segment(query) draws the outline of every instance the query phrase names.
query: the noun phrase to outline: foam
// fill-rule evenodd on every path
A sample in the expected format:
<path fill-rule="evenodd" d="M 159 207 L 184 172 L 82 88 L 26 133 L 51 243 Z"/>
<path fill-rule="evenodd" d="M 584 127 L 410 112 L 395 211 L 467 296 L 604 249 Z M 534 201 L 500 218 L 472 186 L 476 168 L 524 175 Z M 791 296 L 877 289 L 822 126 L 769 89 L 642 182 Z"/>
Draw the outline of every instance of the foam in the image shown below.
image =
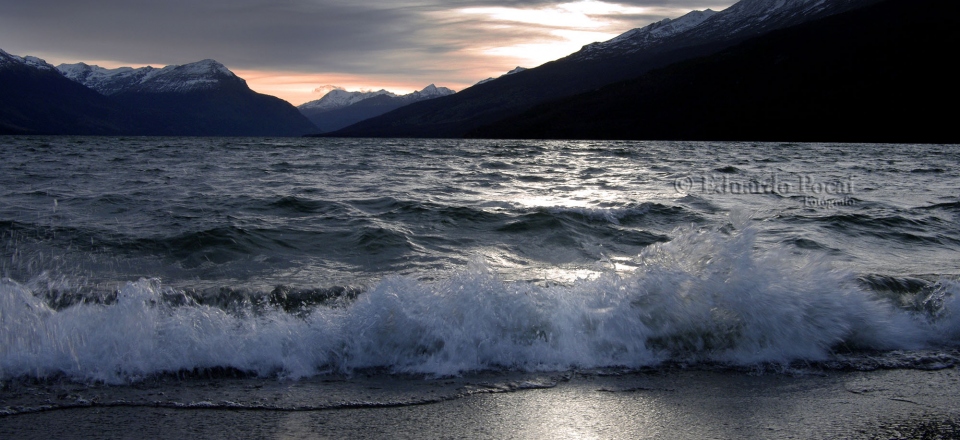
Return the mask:
<path fill-rule="evenodd" d="M 878 350 L 918 350 L 954 347 L 960 335 L 956 282 L 941 281 L 927 300 L 929 313 L 899 307 L 865 290 L 854 275 L 783 249 L 757 251 L 754 227 L 741 225 L 724 229 L 679 231 L 671 242 L 649 246 L 636 258 L 637 270 L 629 274 L 605 273 L 594 279 L 547 287 L 525 282 L 506 282 L 480 261 L 437 282 L 398 276 L 384 278 L 353 301 L 336 307 L 316 306 L 303 313 L 289 313 L 280 308 L 226 310 L 186 300 L 174 305 L 162 299 L 181 294 L 154 278 L 130 282 L 119 289 L 115 304 L 77 304 L 59 311 L 50 308 L 26 286 L 5 278 L 0 284 L 0 378 L 66 376 L 75 380 L 123 383 L 166 372 L 212 368 L 232 368 L 260 375 L 293 378 L 379 367 L 395 373 L 422 373 L 441 376 L 479 370 L 558 371 L 585 368 L 657 366 L 665 362 L 717 362 L 737 366 L 830 360 L 837 351 Z"/>

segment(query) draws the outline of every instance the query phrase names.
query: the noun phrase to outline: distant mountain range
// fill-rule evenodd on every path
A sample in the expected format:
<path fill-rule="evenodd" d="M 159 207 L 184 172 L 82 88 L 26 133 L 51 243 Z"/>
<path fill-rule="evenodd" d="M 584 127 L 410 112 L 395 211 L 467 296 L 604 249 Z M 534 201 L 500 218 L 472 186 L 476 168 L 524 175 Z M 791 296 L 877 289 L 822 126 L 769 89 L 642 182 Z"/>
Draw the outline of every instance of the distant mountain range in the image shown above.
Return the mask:
<path fill-rule="evenodd" d="M 196 136 L 298 136 L 336 130 L 412 103 L 454 94 L 453 90 L 432 84 L 419 91 L 399 96 L 385 90 L 377 92 L 352 92 L 333 90 L 320 99 L 303 105 L 299 109 L 277 98 L 252 92 L 244 81 L 219 62 L 209 59 L 183 65 L 173 65 L 162 68 L 147 67 L 139 68 L 124 67 L 112 69 L 82 63 L 53 66 L 38 58 L 15 56 L 0 50 L 0 134 L 66 134 Z"/>
<path fill-rule="evenodd" d="M 422 101 L 455 94 L 453 90 L 431 84 L 423 89 L 404 95 L 399 95 L 383 90 L 372 92 L 350 92 L 343 90 L 332 90 L 320 99 L 303 104 L 297 108 L 323 132 L 329 132 L 341 129 L 356 123 L 391 111 L 410 104 Z"/>
<path fill-rule="evenodd" d="M 0 132 L 18 134 L 174 135 L 184 136 L 298 136 L 316 132 L 316 128 L 294 107 L 281 99 L 252 92 L 244 81 L 218 62 L 210 60 L 158 69 L 153 67 L 108 69 L 84 64 L 62 65 L 56 68 L 37 58 L 14 56 L 0 50 Z"/>
<path fill-rule="evenodd" d="M 280 99 L 255 93 L 224 65 L 210 59 L 182 66 L 106 69 L 81 63 L 54 67 L 34 57 L 19 57 L 0 51 L 0 133 L 297 136 L 307 134 L 352 137 L 457 137 L 921 142 L 959 143 L 960 137 L 952 128 L 951 112 L 942 110 L 960 98 L 960 87 L 953 77 L 951 58 L 957 47 L 960 3 L 946 0 L 742 0 L 722 11 L 697 11 L 629 31 L 609 41 L 589 44 L 571 55 L 532 69 L 517 68 L 497 78 L 489 78 L 459 92 L 432 85 L 403 97 L 384 90 L 372 92 L 333 91 L 296 109 Z"/>

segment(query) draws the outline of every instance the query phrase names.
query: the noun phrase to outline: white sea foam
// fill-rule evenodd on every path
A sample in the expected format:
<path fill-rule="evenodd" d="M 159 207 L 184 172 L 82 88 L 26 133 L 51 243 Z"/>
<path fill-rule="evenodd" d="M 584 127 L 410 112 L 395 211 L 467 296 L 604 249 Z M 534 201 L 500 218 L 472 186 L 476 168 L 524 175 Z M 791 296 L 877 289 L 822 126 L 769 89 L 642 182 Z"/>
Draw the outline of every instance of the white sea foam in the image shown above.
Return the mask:
<path fill-rule="evenodd" d="M 59 311 L 50 308 L 27 288 L 11 280 L 0 281 L 0 380 L 23 376 L 46 377 L 62 374 L 76 380 L 127 382 L 164 372 L 222 367 L 292 378 L 370 368 L 443 375 L 493 368 L 540 371 L 619 366 L 631 367 L 654 366 L 666 361 L 727 363 L 732 365 L 785 364 L 799 360 L 828 360 L 836 349 L 903 350 L 952 347 L 960 335 L 956 283 L 945 281 L 938 285 L 936 313 L 911 312 L 878 299 L 860 287 L 853 276 L 823 263 L 781 251 L 756 251 L 753 227 L 742 226 L 732 233 L 693 230 L 679 233 L 672 242 L 650 246 L 638 257 L 639 269 L 624 277 L 612 273 L 566 286 L 545 287 L 523 282 L 505 282 L 481 262 L 439 281 L 425 282 L 398 276 L 385 278 L 350 304 L 340 307 L 317 307 L 304 316 L 278 310 L 230 312 L 197 304 L 173 306 L 161 298 L 177 293 L 157 280 L 145 279 L 123 285 L 113 305 L 78 304 Z"/>

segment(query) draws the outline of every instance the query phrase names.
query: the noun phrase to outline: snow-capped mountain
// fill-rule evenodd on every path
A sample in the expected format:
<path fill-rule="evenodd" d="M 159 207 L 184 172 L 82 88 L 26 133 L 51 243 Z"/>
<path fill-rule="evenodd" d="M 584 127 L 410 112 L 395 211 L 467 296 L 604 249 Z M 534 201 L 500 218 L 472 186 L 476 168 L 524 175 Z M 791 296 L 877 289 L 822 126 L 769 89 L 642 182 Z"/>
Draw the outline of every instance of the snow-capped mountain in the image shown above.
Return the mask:
<path fill-rule="evenodd" d="M 774 24 L 778 31 L 740 39 L 722 50 L 697 57 L 694 62 L 676 62 L 632 78 L 546 104 L 482 127 L 467 136 L 513 139 L 673 139 L 704 140 L 892 142 L 958 143 L 953 113 L 941 111 L 942 104 L 960 100 L 960 88 L 952 72 L 952 54 L 960 42 L 960 4 L 954 0 L 884 0 L 829 14 L 830 9 L 857 4 L 838 0 L 812 1 L 748 0 L 739 3 L 710 22 L 729 25 L 729 33 Z M 805 13 L 824 18 L 802 21 Z M 795 26 L 780 25 L 800 19 L 802 24 Z M 605 63 L 624 62 L 624 57 Z M 710 31 L 699 26 L 697 33 Z"/>
<path fill-rule="evenodd" d="M 135 86 L 141 83 L 147 75 L 158 69 L 151 67 L 138 68 L 124 67 L 113 69 L 108 69 L 94 65 L 92 66 L 81 62 L 76 64 L 62 64 L 56 67 L 64 76 L 84 85 L 105 95 L 110 95 Z"/>
<path fill-rule="evenodd" d="M 298 136 L 316 132 L 316 127 L 289 103 L 278 98 L 257 93 L 249 89 L 244 81 L 218 62 L 210 60 L 158 69 L 154 67 L 107 69 L 82 63 L 55 67 L 35 57 L 19 57 L 0 50 L 0 125 L 0 133 L 27 134 L 209 136 Z"/>
<path fill-rule="evenodd" d="M 696 28 L 691 33 L 703 37 L 726 36 L 738 34 L 754 35 L 766 32 L 773 29 L 781 28 L 827 15 L 875 2 L 877 0 L 742 0 L 722 11 Z"/>
<path fill-rule="evenodd" d="M 444 87 L 438 87 L 433 84 L 431 84 L 419 91 L 415 91 L 407 95 L 399 96 L 402 98 L 413 101 L 417 101 L 436 98 L 457 93 L 451 89 Z"/>
<path fill-rule="evenodd" d="M 319 99 L 303 104 L 298 107 L 301 110 L 324 110 L 326 111 L 346 107 L 366 99 L 382 95 L 394 97 L 398 95 L 383 89 L 376 91 L 347 91 L 341 88 L 330 91 Z"/>
<path fill-rule="evenodd" d="M 518 73 L 529 69 L 518 66 L 517 67 L 507 72 L 500 76 L 500 77 L 504 77 Z M 496 78 L 490 77 L 480 81 L 473 85 L 477 85 L 492 81 L 496 79 Z"/>
<path fill-rule="evenodd" d="M 120 134 L 129 122 L 128 116 L 106 97 L 63 76 L 51 65 L 36 57 L 12 55 L 0 49 L 0 134 L 62 134 L 105 135 Z"/>
<path fill-rule="evenodd" d="M 0 68 L 16 66 L 24 66 L 31 67 L 42 70 L 56 70 L 53 66 L 49 64 L 45 61 L 39 58 L 30 56 L 24 56 L 22 57 L 10 54 L 0 49 Z"/>
<path fill-rule="evenodd" d="M 382 89 L 378 91 L 347 91 L 341 88 L 332 90 L 318 100 L 308 102 L 297 107 L 302 111 L 329 111 L 347 107 L 373 97 L 384 96 L 414 101 L 428 99 L 444 96 L 457 93 L 449 88 L 434 86 L 436 85 L 432 84 L 419 91 L 415 91 L 406 95 L 399 95 Z"/>
<path fill-rule="evenodd" d="M 737 37 L 744 38 L 809 20 L 821 16 L 870 3 L 874 0 L 742 0 L 719 12 L 710 10 L 694 11 L 676 19 L 666 19 L 641 28 L 631 30 L 609 41 L 589 44 L 566 59 L 577 61 L 597 59 L 651 50 L 663 50 Z"/>
<path fill-rule="evenodd" d="M 589 59 L 598 54 L 613 51 L 624 53 L 636 52 L 651 46 L 669 37 L 685 32 L 701 24 L 708 19 L 716 15 L 715 11 L 709 9 L 702 11 L 696 10 L 676 19 L 667 18 L 644 27 L 631 30 L 613 39 L 603 42 L 594 43 L 584 46 L 580 53 L 580 59 Z"/>
<path fill-rule="evenodd" d="M 324 132 L 334 131 L 413 103 L 455 94 L 455 90 L 431 84 L 421 90 L 404 95 L 399 95 L 383 90 L 376 92 L 350 92 L 340 89 L 333 90 L 319 100 L 309 102 L 298 107 L 301 113 L 309 119 Z"/>
<path fill-rule="evenodd" d="M 147 67 L 139 68 L 124 67 L 113 69 L 108 69 L 83 63 L 58 65 L 57 69 L 65 76 L 105 95 L 111 95 L 123 92 L 145 92 L 149 93 L 184 92 L 211 89 L 227 83 L 235 83 L 243 81 L 221 63 L 209 59 L 182 65 L 173 65 L 162 68 Z"/>

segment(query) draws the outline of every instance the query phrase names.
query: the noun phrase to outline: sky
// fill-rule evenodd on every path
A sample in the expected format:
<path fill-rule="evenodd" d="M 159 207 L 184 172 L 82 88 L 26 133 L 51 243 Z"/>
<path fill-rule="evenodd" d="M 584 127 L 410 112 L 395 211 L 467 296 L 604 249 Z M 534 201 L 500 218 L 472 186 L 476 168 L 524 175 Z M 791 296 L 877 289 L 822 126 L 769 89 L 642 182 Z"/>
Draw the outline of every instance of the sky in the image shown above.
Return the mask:
<path fill-rule="evenodd" d="M 181 64 L 215 58 L 245 80 L 253 90 L 280 97 L 296 105 L 317 99 L 335 86 L 350 90 L 387 90 L 403 94 L 434 84 L 460 90 L 488 77 L 496 77 L 518 66 L 530 68 L 572 53 L 587 43 L 608 40 L 626 31 L 667 18 L 676 18 L 692 10 L 723 10 L 736 0 L 588 0 L 566 1 L 536 0 L 398 0 L 394 1 L 336 0 L 0 0 L 0 48 L 12 54 L 37 56 L 54 65 L 80 62 L 110 68 Z"/>

